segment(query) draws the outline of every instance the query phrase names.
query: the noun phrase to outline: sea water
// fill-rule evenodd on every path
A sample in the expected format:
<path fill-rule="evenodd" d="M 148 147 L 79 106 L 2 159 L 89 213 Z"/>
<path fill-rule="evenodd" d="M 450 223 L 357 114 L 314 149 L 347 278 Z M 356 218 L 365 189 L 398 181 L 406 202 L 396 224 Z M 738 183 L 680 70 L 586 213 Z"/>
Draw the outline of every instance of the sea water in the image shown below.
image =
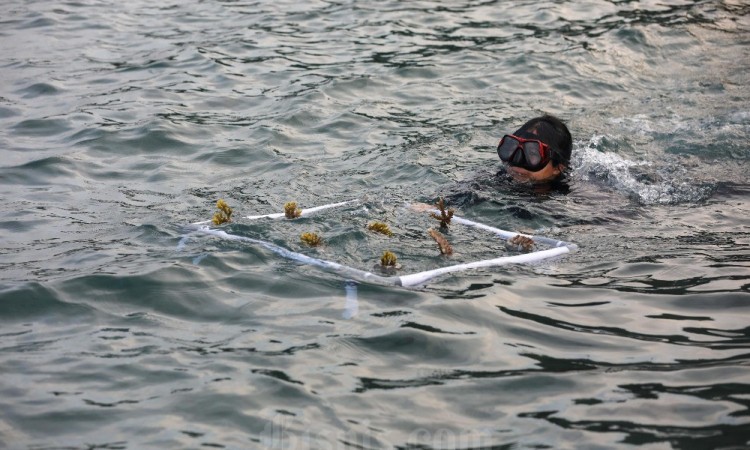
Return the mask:
<path fill-rule="evenodd" d="M 747 448 L 750 444 L 750 164 L 750 6 L 740 0 L 440 1 L 36 1 L 6 1 L 0 33 L 0 447 L 24 449 L 259 448 L 470 449 Z M 494 237 L 453 226 L 446 233 L 456 256 L 442 257 L 425 230 L 438 224 L 403 207 L 407 202 L 432 202 L 458 194 L 472 200 L 456 206 L 457 214 L 488 225 L 576 242 L 579 251 L 553 261 L 448 274 L 413 289 L 352 282 L 339 274 L 286 259 L 261 246 L 189 234 L 188 224 L 212 218 L 219 197 L 233 206 L 235 220 L 222 229 L 316 257 L 372 271 L 386 248 L 400 254 L 404 273 L 497 256 L 507 250 Z M 565 188 L 548 191 L 492 181 L 499 164 L 495 149 L 500 137 L 543 112 L 559 116 L 573 132 L 574 152 Z M 289 200 L 307 207 L 356 198 L 358 205 L 294 221 L 246 221 L 242 216 L 280 212 Z M 391 224 L 395 237 L 375 235 L 364 228 L 375 219 Z M 310 249 L 298 241 L 300 232 L 320 232 L 325 244 Z"/>

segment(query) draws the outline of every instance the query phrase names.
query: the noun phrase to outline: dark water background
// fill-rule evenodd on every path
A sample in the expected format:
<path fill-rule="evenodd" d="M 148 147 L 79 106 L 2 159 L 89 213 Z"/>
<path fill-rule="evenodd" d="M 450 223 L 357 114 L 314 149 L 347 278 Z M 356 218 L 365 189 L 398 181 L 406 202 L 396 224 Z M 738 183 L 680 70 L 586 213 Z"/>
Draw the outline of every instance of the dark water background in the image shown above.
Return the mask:
<path fill-rule="evenodd" d="M 25 1 L 4 1 L 0 34 L 0 447 L 24 449 L 253 448 L 552 449 L 738 449 L 750 447 L 750 79 L 750 6 L 742 0 L 440 1 Z M 233 223 L 224 228 L 237 234 L 267 238 L 289 248 L 367 268 L 385 245 L 419 247 L 419 227 L 397 205 L 463 191 L 481 200 L 460 214 L 508 230 L 527 230 L 579 243 L 581 251 L 556 261 L 447 275 L 417 290 L 359 284 L 359 314 L 345 320 L 343 277 L 285 260 L 262 248 L 203 236 L 178 249 L 185 224 L 209 218 L 222 197 L 241 215 L 277 212 L 290 199 L 306 207 L 358 197 L 360 206 L 296 222 Z M 568 192 L 536 193 L 526 189 L 499 189 L 485 176 L 499 167 L 494 148 L 499 137 L 544 111 L 567 121 L 576 141 Z M 369 218 L 388 219 L 401 234 L 394 244 L 368 236 L 361 228 Z M 329 244 L 320 250 L 303 249 L 296 236 L 309 228 L 328 233 Z M 494 256 L 481 240 L 465 236 L 463 255 Z M 412 267 L 441 261 L 411 261 Z"/>

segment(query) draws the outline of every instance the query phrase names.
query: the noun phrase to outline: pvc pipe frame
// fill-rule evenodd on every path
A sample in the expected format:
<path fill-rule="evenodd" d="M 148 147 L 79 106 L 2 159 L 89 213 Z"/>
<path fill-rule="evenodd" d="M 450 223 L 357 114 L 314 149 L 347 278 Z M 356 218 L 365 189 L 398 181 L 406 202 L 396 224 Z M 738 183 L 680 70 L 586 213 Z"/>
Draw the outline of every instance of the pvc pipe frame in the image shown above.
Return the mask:
<path fill-rule="evenodd" d="M 343 206 L 357 202 L 357 199 L 336 203 L 328 204 L 312 208 L 302 209 L 300 216 L 303 217 L 307 216 L 319 211 L 327 209 L 336 207 Z M 266 218 L 277 219 L 285 217 L 285 213 L 273 213 L 273 214 L 250 216 L 244 217 L 251 220 Z"/>
<path fill-rule="evenodd" d="M 380 276 L 370 272 L 339 264 L 334 262 L 312 257 L 296 252 L 266 241 L 231 234 L 219 229 L 211 228 L 205 224 L 211 221 L 193 223 L 197 232 L 218 237 L 223 239 L 246 242 L 259 245 L 285 258 L 325 269 L 359 281 L 385 285 L 409 287 L 424 285 L 428 281 L 441 275 L 478 268 L 494 267 L 512 264 L 530 263 L 540 261 L 565 254 L 577 250 L 577 245 L 544 237 L 522 235 L 554 247 L 549 249 L 520 255 L 508 256 L 459 264 L 401 276 Z M 460 217 L 454 216 L 452 220 L 465 225 L 475 227 L 489 231 L 505 239 L 509 239 L 519 234 L 492 227 Z M 330 208 L 356 203 L 357 199 L 344 202 L 329 204 L 302 210 L 302 216 Z M 271 214 L 245 217 L 251 220 L 266 218 L 275 219 L 284 217 L 284 213 Z"/>

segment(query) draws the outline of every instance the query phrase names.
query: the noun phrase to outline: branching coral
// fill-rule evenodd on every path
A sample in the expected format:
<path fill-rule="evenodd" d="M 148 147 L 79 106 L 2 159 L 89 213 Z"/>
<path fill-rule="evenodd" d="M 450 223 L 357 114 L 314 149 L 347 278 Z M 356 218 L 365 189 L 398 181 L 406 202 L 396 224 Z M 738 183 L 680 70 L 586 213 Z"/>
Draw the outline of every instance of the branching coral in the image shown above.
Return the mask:
<path fill-rule="evenodd" d="M 380 260 L 381 264 L 381 266 L 388 268 L 388 267 L 395 268 L 397 265 L 397 258 L 395 254 L 387 250 L 383 253 L 383 254 Z"/>
<path fill-rule="evenodd" d="M 217 226 L 231 221 L 232 209 L 228 205 L 222 198 L 217 201 L 216 207 L 220 210 L 215 213 L 212 219 L 212 223 Z"/>
<path fill-rule="evenodd" d="M 440 228 L 447 228 L 450 224 L 452 217 L 453 219 L 454 211 L 455 210 L 451 209 L 446 210 L 443 198 L 440 198 L 435 206 L 439 209 L 440 215 L 433 212 L 429 214 L 436 220 L 440 221 Z"/>
<path fill-rule="evenodd" d="M 301 241 L 310 246 L 319 246 L 322 242 L 322 238 L 318 234 L 311 232 L 302 233 L 300 237 Z"/>
<path fill-rule="evenodd" d="M 297 202 L 287 202 L 284 206 L 285 218 L 292 219 L 297 218 L 301 216 L 301 209 L 297 208 Z"/>
<path fill-rule="evenodd" d="M 386 235 L 390 237 L 393 236 L 393 232 L 390 229 L 388 225 L 382 222 L 374 222 L 367 225 L 367 228 L 371 231 L 379 233 Z"/>
<path fill-rule="evenodd" d="M 445 237 L 438 231 L 431 228 L 432 229 L 427 230 L 431 237 L 435 240 L 438 245 L 441 254 L 446 255 L 452 255 L 453 251 L 452 247 Z"/>

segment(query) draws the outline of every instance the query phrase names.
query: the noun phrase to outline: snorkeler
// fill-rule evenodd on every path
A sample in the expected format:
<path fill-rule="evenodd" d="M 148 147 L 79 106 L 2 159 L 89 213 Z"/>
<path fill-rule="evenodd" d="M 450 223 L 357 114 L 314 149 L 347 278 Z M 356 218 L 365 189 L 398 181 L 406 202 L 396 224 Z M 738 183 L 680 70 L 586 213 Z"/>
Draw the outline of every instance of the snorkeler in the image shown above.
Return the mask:
<path fill-rule="evenodd" d="M 503 163 L 499 170 L 489 171 L 482 169 L 468 180 L 462 181 L 451 187 L 441 195 L 450 207 L 468 207 L 491 199 L 493 193 L 509 189 L 518 190 L 525 190 L 529 188 L 536 194 L 552 192 L 566 193 L 569 189 L 564 176 L 569 165 L 572 151 L 572 137 L 566 125 L 560 119 L 548 114 L 530 120 L 513 133 L 504 135 L 498 144 L 497 153 Z M 428 210 L 435 207 L 422 203 L 414 203 L 413 208 Z"/>
<path fill-rule="evenodd" d="M 497 148 L 498 155 L 506 166 L 506 170 L 515 180 L 530 183 L 543 183 L 557 180 L 561 178 L 569 164 L 572 148 L 572 137 L 566 125 L 556 117 L 548 115 L 531 119 L 527 122 L 513 134 L 503 136 Z"/>

